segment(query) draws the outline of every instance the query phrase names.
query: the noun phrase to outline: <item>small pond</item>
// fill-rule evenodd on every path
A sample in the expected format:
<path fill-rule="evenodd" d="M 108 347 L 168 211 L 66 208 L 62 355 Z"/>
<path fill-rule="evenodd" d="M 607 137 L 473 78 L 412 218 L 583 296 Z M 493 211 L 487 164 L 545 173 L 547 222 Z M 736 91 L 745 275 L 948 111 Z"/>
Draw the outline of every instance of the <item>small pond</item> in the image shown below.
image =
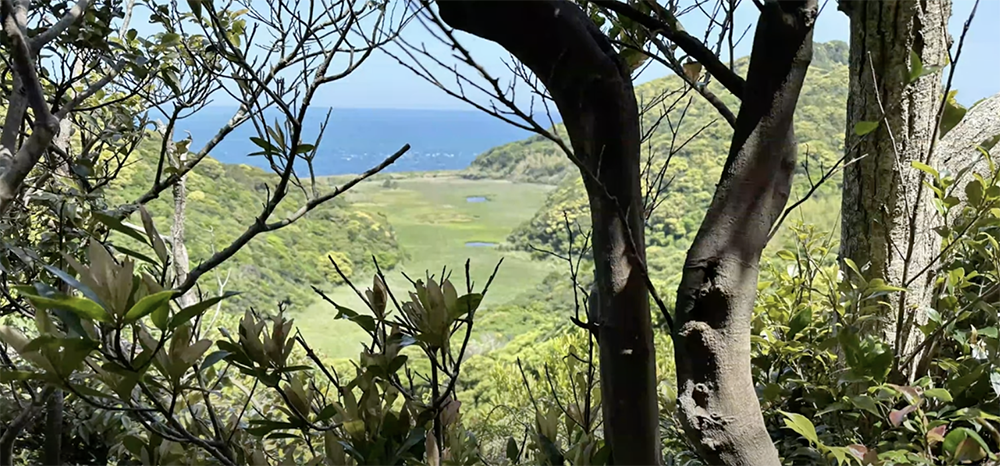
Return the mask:
<path fill-rule="evenodd" d="M 489 200 L 484 196 L 470 196 L 465 199 L 469 203 L 479 203 L 486 202 Z"/>
<path fill-rule="evenodd" d="M 497 243 L 489 242 L 485 242 L 473 241 L 471 242 L 466 242 L 465 245 L 467 247 L 493 247 L 497 246 Z"/>

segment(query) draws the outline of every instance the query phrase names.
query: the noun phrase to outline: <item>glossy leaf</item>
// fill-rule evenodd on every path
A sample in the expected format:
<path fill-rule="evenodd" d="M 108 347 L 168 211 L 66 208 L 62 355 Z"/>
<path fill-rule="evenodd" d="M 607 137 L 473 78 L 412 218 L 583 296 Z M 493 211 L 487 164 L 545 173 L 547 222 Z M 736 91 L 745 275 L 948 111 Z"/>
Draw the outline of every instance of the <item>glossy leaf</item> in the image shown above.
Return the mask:
<path fill-rule="evenodd" d="M 162 308 L 168 307 L 170 299 L 174 296 L 175 290 L 166 290 L 160 292 L 145 296 L 129 309 L 125 315 L 124 321 L 126 324 L 134 322 Z"/>
<path fill-rule="evenodd" d="M 110 323 L 112 319 L 108 312 L 97 303 L 89 299 L 70 296 L 59 296 L 48 298 L 35 295 L 26 295 L 27 298 L 34 306 L 45 309 L 57 309 L 69 311 L 82 318 L 89 320 Z"/>
<path fill-rule="evenodd" d="M 806 417 L 797 413 L 790 413 L 783 411 L 778 411 L 785 416 L 784 422 L 786 427 L 798 433 L 815 445 L 820 445 L 820 444 L 815 427 L 811 421 Z"/>

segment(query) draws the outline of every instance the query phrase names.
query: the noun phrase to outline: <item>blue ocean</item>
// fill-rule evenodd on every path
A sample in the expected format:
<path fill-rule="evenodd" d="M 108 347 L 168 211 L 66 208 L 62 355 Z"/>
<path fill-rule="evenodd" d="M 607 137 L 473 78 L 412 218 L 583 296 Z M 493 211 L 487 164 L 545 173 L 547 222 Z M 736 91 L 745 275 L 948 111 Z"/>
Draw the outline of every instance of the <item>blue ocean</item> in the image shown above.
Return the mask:
<path fill-rule="evenodd" d="M 466 168 L 477 156 L 493 147 L 525 138 L 529 133 L 479 111 L 442 110 L 349 109 L 333 109 L 313 164 L 317 176 L 360 173 L 376 165 L 408 143 L 412 148 L 387 171 L 417 171 L 456 170 Z M 175 131 L 175 139 L 183 139 L 187 132 L 192 138 L 191 150 L 196 151 L 214 136 L 219 127 L 232 116 L 236 109 L 232 107 L 210 106 L 179 122 Z M 247 122 L 230 134 L 210 155 L 222 162 L 244 164 L 268 168 L 268 162 L 261 156 L 247 156 L 261 149 L 249 139 L 258 134 L 252 122 Z M 312 108 L 310 112 L 303 139 L 307 143 L 313 143 L 328 112 L 328 108 Z M 269 112 L 267 117 L 271 126 L 279 116 L 278 112 Z M 300 161 L 297 170 L 303 175 L 307 165 Z"/>

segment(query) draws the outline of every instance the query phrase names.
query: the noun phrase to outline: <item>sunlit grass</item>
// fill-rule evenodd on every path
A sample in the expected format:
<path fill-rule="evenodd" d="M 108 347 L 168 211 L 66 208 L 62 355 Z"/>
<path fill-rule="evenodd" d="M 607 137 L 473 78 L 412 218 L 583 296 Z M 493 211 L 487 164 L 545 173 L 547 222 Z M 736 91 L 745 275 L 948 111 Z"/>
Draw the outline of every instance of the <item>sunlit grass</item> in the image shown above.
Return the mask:
<path fill-rule="evenodd" d="M 501 250 L 495 247 L 466 247 L 467 242 L 502 243 L 513 228 L 529 218 L 539 209 L 551 187 L 533 184 L 520 184 L 494 180 L 466 180 L 455 177 L 427 177 L 398 179 L 394 188 L 385 188 L 380 181 L 361 185 L 346 196 L 354 208 L 385 214 L 396 232 L 399 241 L 410 257 L 402 266 L 388 273 L 388 283 L 397 296 L 405 296 L 410 287 L 402 272 L 414 279 L 424 277 L 427 272 L 439 276 L 443 266 L 452 271 L 452 280 L 459 289 L 464 289 L 464 263 L 470 259 L 470 272 L 477 289 L 482 287 L 502 257 L 503 263 L 483 305 L 485 309 L 506 302 L 538 283 L 558 265 L 530 259 L 526 253 Z M 293 317 L 312 346 L 332 358 L 357 357 L 366 334 L 351 323 L 333 320 L 336 312 L 328 303 L 318 301 Z M 361 312 L 366 307 L 349 287 L 341 285 L 327 295 L 339 304 Z M 355 284 L 362 290 L 371 286 L 371 276 L 354 277 Z M 486 197 L 488 202 L 467 202 L 467 197 Z"/>

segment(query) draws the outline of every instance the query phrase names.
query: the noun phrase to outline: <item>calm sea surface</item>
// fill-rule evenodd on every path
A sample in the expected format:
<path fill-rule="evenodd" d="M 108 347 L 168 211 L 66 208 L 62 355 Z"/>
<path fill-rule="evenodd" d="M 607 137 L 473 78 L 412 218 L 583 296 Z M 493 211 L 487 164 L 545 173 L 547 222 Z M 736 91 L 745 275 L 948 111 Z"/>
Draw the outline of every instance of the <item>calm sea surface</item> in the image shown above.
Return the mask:
<path fill-rule="evenodd" d="M 411 145 L 411 150 L 386 171 L 413 171 L 454 170 L 466 168 L 477 155 L 493 147 L 527 137 L 528 133 L 478 111 L 364 109 L 333 109 L 314 163 L 316 175 L 360 173 L 375 165 L 407 143 Z M 207 107 L 191 117 L 178 123 L 174 138 L 181 139 L 189 132 L 193 140 L 191 150 L 198 151 L 232 115 L 236 108 L 222 107 Z M 246 155 L 261 150 L 249 138 L 258 134 L 251 122 L 247 122 L 232 133 L 210 155 L 225 163 L 241 163 L 267 168 L 268 164 L 263 157 Z M 310 121 L 304 131 L 304 142 L 311 143 L 315 139 L 329 109 L 317 108 L 310 111 Z M 278 114 L 272 111 L 267 117 L 272 125 Z M 305 163 L 300 161 L 302 168 L 296 171 L 305 174 Z"/>

